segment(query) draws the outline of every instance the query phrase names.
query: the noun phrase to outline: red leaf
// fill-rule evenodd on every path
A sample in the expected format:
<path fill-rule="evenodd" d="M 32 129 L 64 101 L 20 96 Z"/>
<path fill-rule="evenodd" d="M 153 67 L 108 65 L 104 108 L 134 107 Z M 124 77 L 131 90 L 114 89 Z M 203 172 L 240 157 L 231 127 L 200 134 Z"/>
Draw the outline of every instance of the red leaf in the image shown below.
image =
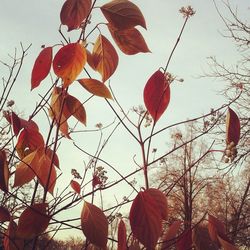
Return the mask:
<path fill-rule="evenodd" d="M 54 156 L 53 163 L 54 165 L 59 168 L 59 159 L 57 154 L 55 153 L 54 152 Z M 51 160 L 52 160 L 53 152 L 54 151 L 49 148 L 46 148 L 46 154 L 50 159 Z"/>
<path fill-rule="evenodd" d="M 218 238 L 219 242 L 223 249 L 224 250 L 238 250 L 238 248 L 229 242 L 218 236 Z"/>
<path fill-rule="evenodd" d="M 58 77 L 62 78 L 64 88 L 68 87 L 76 78 L 82 70 L 85 64 L 87 59 L 87 55 L 86 50 L 81 44 L 77 43 L 72 43 L 64 46 L 57 52 L 53 61 L 53 69 L 55 73 Z"/>
<path fill-rule="evenodd" d="M 127 248 L 127 247 L 126 240 L 127 242 L 126 227 L 124 221 L 121 219 L 118 226 L 118 250 L 126 250 Z"/>
<path fill-rule="evenodd" d="M 119 59 L 116 50 L 106 37 L 102 35 L 99 35 L 95 43 L 93 48 L 92 55 L 93 64 L 94 68 L 93 69 L 97 71 L 101 74 L 103 83 L 104 82 L 111 77 L 110 76 L 115 72 L 115 71 L 117 67 Z"/>
<path fill-rule="evenodd" d="M 11 220 L 8 226 L 8 228 L 5 234 L 3 241 L 4 250 L 17 250 L 24 249 L 24 240 L 19 238 L 17 235 L 17 227 L 16 223 L 12 220 Z"/>
<path fill-rule="evenodd" d="M 9 169 L 8 167 L 6 154 L 4 150 L 0 150 L 0 189 L 1 189 L 5 192 L 9 191 L 8 190 L 9 176 L 10 176 Z"/>
<path fill-rule="evenodd" d="M 140 10 L 135 4 L 130 1 L 126 0 L 113 0 L 106 4 L 101 7 L 101 10 L 104 15 L 108 21 L 110 23 L 119 30 L 131 28 L 137 25 L 139 25 L 146 29 L 146 24 L 143 15 Z"/>
<path fill-rule="evenodd" d="M 228 239 L 226 235 L 225 227 L 223 223 L 215 217 L 209 214 L 208 217 L 208 229 L 211 240 L 215 242 L 219 243 L 218 239 L 218 235 L 219 236 L 226 240 Z"/>
<path fill-rule="evenodd" d="M 79 28 L 84 20 L 85 20 L 90 11 L 91 7 L 91 0 L 68 0 L 63 4 L 60 15 L 61 23 L 68 26 L 68 31 Z"/>
<path fill-rule="evenodd" d="M 238 143 L 240 138 L 240 121 L 236 113 L 230 108 L 229 108 L 227 113 L 226 124 L 226 140 L 227 144 L 230 144 L 232 141 L 234 144 L 235 147 Z"/>
<path fill-rule="evenodd" d="M 166 79 L 164 75 L 161 71 L 158 70 L 153 74 L 147 82 L 145 87 L 144 90 L 144 102 L 147 109 L 150 114 L 153 118 L 156 123 L 166 109 L 169 103 L 170 99 L 170 89 L 169 84 Z"/>
<path fill-rule="evenodd" d="M 73 180 L 72 179 L 70 184 L 72 188 L 76 193 L 80 194 L 81 190 L 81 187 L 79 183 Z"/>
<path fill-rule="evenodd" d="M 133 234 L 146 248 L 150 249 L 154 249 L 159 238 L 162 232 L 162 212 L 159 208 L 158 201 L 152 197 L 152 195 L 147 191 L 142 191 L 138 193 L 132 204 L 129 217 L 130 221 L 131 229 Z"/>
<path fill-rule="evenodd" d="M 84 204 L 81 214 L 81 224 L 82 230 L 86 238 L 93 244 L 101 248 L 102 248 L 106 249 L 108 233 L 108 222 L 106 217 L 102 210 L 94 205 L 85 201 Z"/>
<path fill-rule="evenodd" d="M 9 213 L 8 209 L 2 206 L 0 206 L 0 222 L 3 222 L 10 221 L 11 217 L 10 213 Z"/>
<path fill-rule="evenodd" d="M 39 235 L 45 231 L 49 225 L 50 217 L 48 214 L 48 204 L 46 203 L 38 203 L 32 205 L 24 210 L 22 214 L 21 214 L 18 222 L 17 235 L 22 238 L 25 239 L 31 239 Z"/>
<path fill-rule="evenodd" d="M 190 229 L 188 229 L 184 231 L 180 236 L 176 244 L 176 249 L 179 250 L 188 250 L 192 249 L 192 230 Z"/>
<path fill-rule="evenodd" d="M 83 79 L 79 79 L 78 81 L 86 90 L 95 95 L 98 96 L 110 99 L 112 99 L 112 96 L 108 88 L 103 83 L 99 81 L 94 79 L 89 79 L 85 78 Z"/>
<path fill-rule="evenodd" d="M 121 30 L 117 29 L 110 25 L 108 25 L 109 30 L 115 42 L 121 51 L 125 54 L 129 55 L 133 55 L 141 52 L 144 53 L 150 52 L 150 51 L 142 35 L 137 29 L 133 27 L 129 29 Z"/>
<path fill-rule="evenodd" d="M 36 60 L 32 70 L 31 81 L 31 90 L 39 86 L 42 80 L 46 78 L 50 71 L 52 60 L 52 47 L 48 47 L 46 48 L 45 48 L 41 51 Z"/>

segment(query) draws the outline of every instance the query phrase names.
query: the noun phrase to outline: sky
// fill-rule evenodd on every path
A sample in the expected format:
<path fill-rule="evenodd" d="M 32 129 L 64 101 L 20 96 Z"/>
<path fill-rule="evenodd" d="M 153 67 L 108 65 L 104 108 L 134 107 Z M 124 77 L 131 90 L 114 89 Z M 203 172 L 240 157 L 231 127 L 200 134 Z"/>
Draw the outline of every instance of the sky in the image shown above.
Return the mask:
<path fill-rule="evenodd" d="M 151 53 L 127 56 L 119 52 L 119 64 L 117 70 L 110 80 L 113 91 L 126 112 L 133 107 L 143 104 L 143 89 L 149 77 L 160 67 L 164 67 L 177 38 L 184 20 L 178 10 L 183 6 L 191 5 L 197 13 L 188 22 L 168 70 L 178 78 L 184 79 L 183 83 L 174 82 L 171 86 L 171 98 L 169 107 L 159 122 L 158 128 L 202 114 L 222 105 L 225 101 L 217 92 L 223 87 L 223 83 L 199 77 L 209 71 L 208 57 L 216 56 L 218 60 L 230 65 L 234 64 L 238 57 L 238 51 L 231 41 L 221 35 L 225 28 L 215 8 L 212 0 L 201 1 L 195 0 L 146 0 L 142 1 L 134 0 L 133 2 L 141 9 L 147 24 L 147 30 L 139 28 L 147 43 Z M 46 0 L 41 1 L 23 0 L 1 0 L 0 17 L 0 25 L 1 33 L 0 60 L 5 62 L 9 60 L 8 54 L 13 54 L 16 47 L 20 53 L 20 41 L 25 48 L 31 43 L 22 71 L 11 94 L 11 98 L 15 101 L 17 111 L 22 113 L 27 119 L 39 100 L 39 94 L 43 94 L 49 85 L 44 81 L 41 87 L 30 92 L 30 76 L 33 65 L 42 45 L 50 46 L 59 43 L 62 39 L 58 32 L 60 21 L 59 16 L 61 7 L 64 1 Z M 124 174 L 134 169 L 133 156 L 138 155 L 136 159 L 140 162 L 139 148 L 123 129 L 119 127 L 111 141 L 104 150 L 102 156 L 119 169 Z M 81 172 L 86 158 L 72 146 L 72 141 L 64 141 L 59 150 L 59 156 L 61 160 L 61 168 L 64 173 L 58 184 L 58 188 L 71 180 L 70 169 L 75 168 Z M 101 98 L 95 98 L 94 100 L 86 104 L 87 116 L 87 128 L 78 126 L 78 129 L 94 129 L 96 124 L 101 122 L 106 125 L 114 121 L 114 115 Z M 100 135 L 91 133 L 80 133 L 72 138 L 77 144 L 94 154 Z M 233 0 L 231 6 L 238 6 L 239 15 L 246 19 L 249 15 L 249 4 L 247 0 Z M 70 92 L 82 100 L 86 99 L 86 94 L 76 86 L 72 86 Z M 154 147 L 163 147 L 163 153 L 168 135 L 164 135 L 153 142 Z M 105 20 L 97 8 L 93 14 L 93 22 Z M 109 38 L 111 38 L 106 28 L 102 27 L 103 34 Z M 223 5 L 218 1 L 219 6 L 223 14 L 227 16 Z M 36 121 L 45 126 L 44 118 L 38 117 Z M 73 31 L 66 35 L 74 38 L 77 32 Z M 7 72 L 0 66 L 1 78 Z M 119 199 L 123 196 L 122 192 L 114 191 Z M 109 1 L 98 0 L 98 7 Z M 81 211 L 77 207 L 74 211 L 76 216 Z M 45 134 L 46 128 L 40 128 Z M 66 26 L 62 29 L 66 33 Z M 110 130 L 104 136 L 108 136 Z"/>

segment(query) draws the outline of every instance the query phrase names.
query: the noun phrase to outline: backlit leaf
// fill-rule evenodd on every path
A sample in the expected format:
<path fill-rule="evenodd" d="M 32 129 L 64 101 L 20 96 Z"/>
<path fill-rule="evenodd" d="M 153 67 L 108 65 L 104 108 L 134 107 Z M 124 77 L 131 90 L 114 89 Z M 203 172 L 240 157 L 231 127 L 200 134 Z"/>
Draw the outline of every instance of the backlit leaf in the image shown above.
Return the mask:
<path fill-rule="evenodd" d="M 2 206 L 0 206 L 0 222 L 3 222 L 10 221 L 11 217 L 9 212 L 8 209 Z"/>
<path fill-rule="evenodd" d="M 179 230 L 180 230 L 182 222 L 180 220 L 176 220 L 178 221 L 175 221 L 171 224 L 166 232 L 163 236 L 162 239 L 162 243 L 163 241 L 161 248 L 163 250 L 163 249 L 167 249 L 169 246 L 169 241 L 170 241 L 176 238 L 177 235 Z"/>
<path fill-rule="evenodd" d="M 77 182 L 73 180 L 72 179 L 70 184 L 73 190 L 78 194 L 80 194 L 81 188 L 80 184 Z"/>
<path fill-rule="evenodd" d="M 147 82 L 144 89 L 144 102 L 147 109 L 150 114 L 153 118 L 156 123 L 166 109 L 169 103 L 170 99 L 170 89 L 169 84 L 166 79 L 164 75 L 161 71 L 158 70 L 153 74 Z"/>
<path fill-rule="evenodd" d="M 94 79 L 90 79 L 84 78 L 77 81 L 86 89 L 86 90 L 95 95 L 106 98 L 111 99 L 112 99 L 112 96 L 108 88 L 103 83 L 99 81 Z"/>
<path fill-rule="evenodd" d="M 127 248 L 127 247 L 126 240 L 127 242 L 126 227 L 124 221 L 121 219 L 118 226 L 118 250 L 126 250 Z"/>
<path fill-rule="evenodd" d="M 122 30 L 117 29 L 110 25 L 108 25 L 109 30 L 115 42 L 121 51 L 125 54 L 129 55 L 133 55 L 142 52 L 140 53 L 145 53 L 150 52 L 150 51 L 142 35 L 137 29 L 133 27 L 128 29 Z"/>
<path fill-rule="evenodd" d="M 176 244 L 176 250 L 185 250 L 192 249 L 192 230 L 190 229 L 188 229 L 184 231 L 178 238 L 178 240 Z"/>
<path fill-rule="evenodd" d="M 219 242 L 222 247 L 223 250 L 238 250 L 238 248 L 229 242 L 225 240 L 219 236 L 218 237 Z"/>
<path fill-rule="evenodd" d="M 230 144 L 232 141 L 234 144 L 235 147 L 238 143 L 240 138 L 240 121 L 236 113 L 230 108 L 229 108 L 227 113 L 226 122 L 226 138 L 227 144 Z"/>
<path fill-rule="evenodd" d="M 53 61 L 53 69 L 55 73 L 58 77 L 62 78 L 64 88 L 68 87 L 76 78 L 79 75 L 83 68 L 86 62 L 87 58 L 86 50 L 81 44 L 77 43 L 71 43 L 62 47 L 57 53 Z"/>
<path fill-rule="evenodd" d="M 5 192 L 9 191 L 8 190 L 9 181 L 9 177 L 10 175 L 8 166 L 7 161 L 6 152 L 4 150 L 0 150 L 0 189 L 1 189 Z"/>
<path fill-rule="evenodd" d="M 32 205 L 24 210 L 19 219 L 18 224 L 17 232 L 18 236 L 24 239 L 31 239 L 39 235 L 45 231 L 49 225 L 50 217 L 48 214 L 48 204 L 46 203 L 38 203 Z"/>
<path fill-rule="evenodd" d="M 209 214 L 208 217 L 208 229 L 211 240 L 215 242 L 219 243 L 218 238 L 218 236 L 223 237 L 223 239 L 227 239 L 225 228 L 224 224 L 219 220 L 215 217 Z"/>
<path fill-rule="evenodd" d="M 54 153 L 53 163 L 55 166 L 59 168 L 59 159 L 57 154 L 53 152 L 54 151 L 49 148 L 46 148 L 46 154 L 50 159 L 51 161 L 52 159 L 52 157 Z"/>
<path fill-rule="evenodd" d="M 39 166 L 39 156 L 38 151 L 34 151 L 26 156 L 22 160 L 16 167 L 14 183 L 14 187 L 21 186 L 29 182 L 36 176 L 37 170 Z"/>
<path fill-rule="evenodd" d="M 81 214 L 81 227 L 84 234 L 87 239 L 88 240 L 93 244 L 101 248 L 106 249 L 108 233 L 108 221 L 105 215 L 100 208 L 99 208 L 92 204 L 85 201 L 84 204 Z"/>
<path fill-rule="evenodd" d="M 159 210 L 160 210 L 161 214 L 163 220 L 167 220 L 168 216 L 168 206 L 166 197 L 160 190 L 153 188 L 149 188 L 148 190 L 147 188 L 147 193 L 151 195 L 153 199 L 157 202 Z"/>
<path fill-rule="evenodd" d="M 40 156 L 39 163 L 39 167 L 38 167 L 36 176 L 37 176 L 39 181 L 41 185 L 45 188 L 52 194 L 53 194 L 54 189 L 56 182 L 57 176 L 56 172 L 55 167 L 52 163 L 51 165 L 51 160 L 47 155 L 43 154 L 41 155 Z"/>
<path fill-rule="evenodd" d="M 100 73 L 102 77 L 102 81 L 105 82 L 115 71 L 117 67 L 118 63 L 118 56 L 116 50 L 106 37 L 102 35 L 99 35 L 94 45 L 92 53 L 94 69 Z"/>
<path fill-rule="evenodd" d="M 66 0 L 62 7 L 60 14 L 61 23 L 68 26 L 68 31 L 79 28 L 81 24 L 86 18 L 90 11 L 91 7 L 91 0 Z"/>
<path fill-rule="evenodd" d="M 47 47 L 42 50 L 38 56 L 35 62 L 32 70 L 31 81 L 31 89 L 33 89 L 39 86 L 42 80 L 43 80 L 46 78 L 50 71 L 52 62 L 52 47 Z"/>
<path fill-rule="evenodd" d="M 154 199 L 150 193 L 151 192 L 145 191 L 140 191 L 134 200 L 131 207 L 129 217 L 131 229 L 134 237 L 138 239 L 146 248 L 150 249 L 154 249 L 159 238 L 162 232 L 162 212 L 159 208 L 158 201 Z"/>
<path fill-rule="evenodd" d="M 146 24 L 143 15 L 140 10 L 133 2 L 126 0 L 113 0 L 108 3 L 103 5 L 101 8 L 101 10 L 104 15 L 108 21 L 110 23 L 119 30 L 131 28 L 135 26 L 139 25 L 146 29 Z"/>
<path fill-rule="evenodd" d="M 24 240 L 19 238 L 17 235 L 17 227 L 16 223 L 12 220 L 11 220 L 8 226 L 8 228 L 6 232 L 5 233 L 3 241 L 4 250 L 17 250 L 24 249 Z"/>

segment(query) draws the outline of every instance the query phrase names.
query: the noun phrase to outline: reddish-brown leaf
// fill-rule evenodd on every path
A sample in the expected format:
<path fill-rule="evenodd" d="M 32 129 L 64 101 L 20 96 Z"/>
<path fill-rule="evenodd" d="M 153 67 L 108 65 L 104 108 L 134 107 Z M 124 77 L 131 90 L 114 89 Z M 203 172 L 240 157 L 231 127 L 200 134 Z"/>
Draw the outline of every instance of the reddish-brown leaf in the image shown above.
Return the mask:
<path fill-rule="evenodd" d="M 120 49 L 123 53 L 128 55 L 132 55 L 142 52 L 140 53 L 145 53 L 150 52 L 150 51 L 142 35 L 137 29 L 133 27 L 128 29 L 122 30 L 117 29 L 114 27 L 110 25 L 108 25 L 109 30 L 115 42 Z"/>
<path fill-rule="evenodd" d="M 126 226 L 123 220 L 121 219 L 118 226 L 118 250 L 125 250 L 127 249 L 127 245 L 126 243 L 127 239 L 126 230 Z"/>
<path fill-rule="evenodd" d="M 46 148 L 46 154 L 50 159 L 51 161 L 52 159 L 52 155 L 53 157 L 53 164 L 57 167 L 59 168 L 59 159 L 57 154 L 53 152 L 54 151 L 49 148 Z"/>
<path fill-rule="evenodd" d="M 56 183 L 57 176 L 56 172 L 55 167 L 52 163 L 51 165 L 51 159 L 46 155 L 41 153 L 39 161 L 36 175 L 41 185 L 45 188 L 53 195 L 53 191 Z"/>
<path fill-rule="evenodd" d="M 192 249 L 192 230 L 190 229 L 185 230 L 181 235 L 180 235 L 176 244 L 176 249 L 179 250 L 187 250 Z"/>
<path fill-rule="evenodd" d="M 234 144 L 235 147 L 238 143 L 240 138 L 240 121 L 236 113 L 230 108 L 229 108 L 227 113 L 226 124 L 226 140 L 227 144 L 230 144 L 232 141 Z"/>
<path fill-rule="evenodd" d="M 101 185 L 102 183 L 101 179 L 100 178 L 100 177 L 95 174 L 93 176 L 92 182 L 92 186 L 94 189 L 97 185 Z"/>
<path fill-rule="evenodd" d="M 180 230 L 182 222 L 180 220 L 176 220 L 178 221 L 175 221 L 170 225 L 168 229 L 163 236 L 161 241 L 162 241 L 161 249 L 163 250 L 164 249 L 168 249 L 169 246 L 173 244 L 173 240 L 175 239 L 177 235 L 179 230 Z"/>
<path fill-rule="evenodd" d="M 15 112 L 11 111 L 13 112 L 5 111 L 3 114 L 6 119 L 9 123 L 10 124 L 12 125 L 13 131 L 15 136 L 17 136 L 22 128 L 21 124 L 21 120 L 20 119 L 15 113 Z"/>
<path fill-rule="evenodd" d="M 168 106 L 170 99 L 170 90 L 169 83 L 166 79 L 163 73 L 159 70 L 153 74 L 147 82 L 145 87 L 144 90 L 144 102 L 147 109 L 150 114 L 153 118 L 156 123 Z"/>
<path fill-rule="evenodd" d="M 65 108 L 63 112 L 65 113 L 65 117 L 67 117 L 66 112 L 69 112 L 70 116 L 72 115 L 80 122 L 85 125 L 86 125 L 86 113 L 85 109 L 83 105 L 79 100 L 74 97 L 70 95 L 67 95 L 65 99 Z"/>
<path fill-rule="evenodd" d="M 3 222 L 10 221 L 11 217 L 10 213 L 9 213 L 8 209 L 2 206 L 0 206 L 0 222 Z"/>
<path fill-rule="evenodd" d="M 81 187 L 79 183 L 73 180 L 72 179 L 70 184 L 73 190 L 78 194 L 80 194 L 81 190 Z"/>
<path fill-rule="evenodd" d="M 31 81 L 31 90 L 39 86 L 42 80 L 43 80 L 46 78 L 50 71 L 52 62 L 52 47 L 47 47 L 42 50 L 38 56 L 35 62 L 32 70 Z"/>
<path fill-rule="evenodd" d="M 238 248 L 229 242 L 225 240 L 219 236 L 218 237 L 219 242 L 222 247 L 223 250 L 238 250 Z"/>
<path fill-rule="evenodd" d="M 49 225 L 50 217 L 48 214 L 48 204 L 46 203 L 38 203 L 32 205 L 24 210 L 20 216 L 18 223 L 17 234 L 20 237 L 24 239 L 31 239 L 39 235 L 45 231 Z"/>
<path fill-rule="evenodd" d="M 91 7 L 91 0 L 66 0 L 62 7 L 60 14 L 61 23 L 68 26 L 68 31 L 79 28 L 81 25 L 81 24 L 86 18 L 90 11 Z"/>
<path fill-rule="evenodd" d="M 223 239 L 227 240 L 227 238 L 224 224 L 219 220 L 215 217 L 209 214 L 208 217 L 208 229 L 211 240 L 215 242 L 219 243 L 218 238 L 218 236 L 222 237 Z"/>
<path fill-rule="evenodd" d="M 7 161 L 6 152 L 4 150 L 0 150 L 0 189 L 1 189 L 5 192 L 9 191 L 8 190 L 9 180 L 10 175 L 8 166 Z"/>
<path fill-rule="evenodd" d="M 113 46 L 105 36 L 101 35 L 99 35 L 94 45 L 92 53 L 94 70 L 98 71 L 101 74 L 103 83 L 104 82 L 111 77 L 110 76 L 115 72 L 115 71 L 117 67 L 119 58 L 115 49 Z"/>
<path fill-rule="evenodd" d="M 27 155 L 26 150 L 29 150 L 29 152 L 32 151 L 30 152 L 37 150 L 41 148 L 44 148 L 44 140 L 42 136 L 39 131 L 27 129 L 23 129 L 19 135 L 18 140 L 16 145 L 16 149 L 18 154 L 21 159 Z"/>
<path fill-rule="evenodd" d="M 101 82 L 97 80 L 93 79 L 84 78 L 77 81 L 84 87 L 84 88 L 92 94 L 102 97 L 110 99 L 112 99 L 112 96 L 108 88 Z"/>
<path fill-rule="evenodd" d="M 159 210 L 160 210 L 161 214 L 163 220 L 167 220 L 168 216 L 168 206 L 166 196 L 158 189 L 153 188 L 149 188 L 147 191 L 147 193 L 151 195 L 153 199 L 157 202 Z"/>
<path fill-rule="evenodd" d="M 152 197 L 152 195 L 147 191 L 142 191 L 138 193 L 132 204 L 130 211 L 129 217 L 131 229 L 133 234 L 146 248 L 150 249 L 154 249 L 159 238 L 162 232 L 162 212 L 159 208 L 158 201 Z"/>
<path fill-rule="evenodd" d="M 93 244 L 101 248 L 106 249 L 108 233 L 108 221 L 105 215 L 100 208 L 99 208 L 92 204 L 85 201 L 84 204 L 81 214 L 81 227 L 84 234 L 87 239 L 88 240 Z"/>
<path fill-rule="evenodd" d="M 17 250 L 24 249 L 24 240 L 19 238 L 17 235 L 17 227 L 16 223 L 12 220 L 11 220 L 8 226 L 8 228 L 5 234 L 3 241 L 4 250 Z"/>
<path fill-rule="evenodd" d="M 87 55 L 86 50 L 83 46 L 82 44 L 76 43 L 71 43 L 62 47 L 57 53 L 53 61 L 53 69 L 55 73 L 58 77 L 62 78 L 64 88 L 68 87 L 76 78 L 82 70 L 85 64 L 87 59 Z"/>
<path fill-rule="evenodd" d="M 36 176 L 37 170 L 39 166 L 39 156 L 38 151 L 33 151 L 35 152 L 32 152 L 23 158 L 21 162 L 17 165 L 15 173 L 14 186 L 14 187 L 21 186 L 29 182 Z"/>
<path fill-rule="evenodd" d="M 143 15 L 140 10 L 135 4 L 130 1 L 126 0 L 113 0 L 108 3 L 103 5 L 101 8 L 101 10 L 105 17 L 108 21 L 110 23 L 119 30 L 131 28 L 135 26 L 139 25 L 146 29 L 146 24 Z"/>

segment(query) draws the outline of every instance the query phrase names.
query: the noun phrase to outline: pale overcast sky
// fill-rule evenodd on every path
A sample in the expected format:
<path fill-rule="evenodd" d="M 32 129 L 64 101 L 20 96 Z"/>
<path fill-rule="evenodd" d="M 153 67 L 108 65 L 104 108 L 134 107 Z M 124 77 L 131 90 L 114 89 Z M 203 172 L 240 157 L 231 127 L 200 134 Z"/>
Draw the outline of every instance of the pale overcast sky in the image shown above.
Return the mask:
<path fill-rule="evenodd" d="M 236 48 L 229 39 L 223 38 L 219 32 L 223 32 L 224 26 L 216 11 L 212 0 L 145 0 L 141 1 L 135 0 L 134 3 L 138 5 L 144 15 L 147 25 L 147 31 L 140 29 L 152 53 L 148 54 L 140 54 L 133 56 L 127 56 L 119 52 L 120 59 L 117 71 L 111 79 L 111 85 L 117 97 L 125 110 L 143 103 L 142 95 L 144 86 L 147 80 L 159 67 L 164 66 L 175 42 L 184 20 L 178 10 L 183 6 L 191 5 L 197 13 L 189 21 L 170 65 L 169 70 L 172 74 L 184 79 L 184 83 L 176 83 L 171 86 L 171 99 L 169 107 L 159 123 L 159 127 L 199 115 L 219 106 L 224 102 L 223 98 L 217 95 L 216 91 L 220 89 L 219 83 L 215 83 L 210 79 L 196 77 L 208 70 L 207 57 L 214 56 L 228 64 L 234 64 L 237 58 L 237 52 Z M 8 61 L 8 54 L 13 54 L 15 47 L 19 49 L 19 42 L 23 43 L 24 47 L 32 43 L 21 74 L 13 90 L 11 97 L 15 100 L 18 110 L 24 113 L 26 119 L 39 100 L 38 94 L 48 87 L 45 80 L 43 86 L 30 92 L 30 75 L 34 61 L 40 51 L 40 47 L 44 44 L 48 46 L 60 43 L 61 37 L 57 31 L 60 23 L 59 15 L 61 7 L 64 1 L 48 0 L 39 1 L 29 0 L 0 0 L 1 4 L 0 13 L 0 27 L 1 31 L 0 38 L 0 60 Z M 138 145 L 133 145 L 133 141 L 127 139 L 125 130 L 118 129 L 117 138 L 104 152 L 103 157 L 119 167 L 123 173 L 129 173 L 134 166 L 131 167 L 133 154 L 138 153 Z M 76 168 L 80 171 L 84 161 L 77 150 L 72 148 L 72 142 L 63 142 L 61 150 L 63 150 L 61 168 L 65 174 L 62 179 L 64 184 L 69 182 L 71 178 L 70 173 L 70 168 Z M 98 121 L 106 124 L 112 121 L 114 116 L 103 100 L 97 98 L 86 106 L 88 119 L 88 129 L 93 128 Z M 98 140 L 94 141 L 91 136 L 83 134 L 74 139 L 82 146 L 90 148 L 90 152 L 94 152 Z M 233 0 L 232 6 L 238 5 L 239 15 L 246 19 L 249 15 L 249 0 Z M 72 86 L 72 94 L 76 94 L 80 100 L 84 100 L 85 96 Z M 95 10 L 93 21 L 103 19 L 99 10 Z M 105 27 L 103 27 L 103 34 L 110 37 Z M 75 216 L 80 216 L 80 210 L 75 209 Z M 100 6 L 108 1 L 101 0 L 97 3 Z M 5 70 L 0 65 L 1 78 Z M 65 146 L 70 154 L 65 154 Z M 75 34 L 73 30 L 69 35 Z M 122 193 L 117 195 L 122 198 Z"/>

